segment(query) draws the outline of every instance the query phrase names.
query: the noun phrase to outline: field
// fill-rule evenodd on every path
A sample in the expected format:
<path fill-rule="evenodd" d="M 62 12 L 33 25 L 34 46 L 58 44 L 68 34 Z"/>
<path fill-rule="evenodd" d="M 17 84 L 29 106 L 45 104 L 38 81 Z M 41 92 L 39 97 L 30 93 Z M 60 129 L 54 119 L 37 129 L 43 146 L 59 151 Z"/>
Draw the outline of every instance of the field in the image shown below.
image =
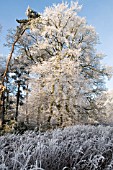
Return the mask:
<path fill-rule="evenodd" d="M 65 169 L 74 170 L 113 170 L 113 128 L 109 126 L 103 127 L 105 126 L 92 126 L 84 125 L 80 126 L 78 125 L 76 126 L 69 127 L 62 129 L 58 129 L 39 134 L 41 133 L 30 131 L 26 131 L 23 135 L 7 134 L 0 137 L 0 170 L 36 170 L 41 169 L 48 170 L 60 170 Z"/>

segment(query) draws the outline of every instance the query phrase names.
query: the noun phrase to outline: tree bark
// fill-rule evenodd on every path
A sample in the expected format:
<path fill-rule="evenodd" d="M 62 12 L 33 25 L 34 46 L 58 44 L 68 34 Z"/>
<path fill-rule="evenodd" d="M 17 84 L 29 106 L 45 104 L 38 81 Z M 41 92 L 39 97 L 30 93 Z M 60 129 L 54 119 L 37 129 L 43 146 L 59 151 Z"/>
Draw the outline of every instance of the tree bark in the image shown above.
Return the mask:
<path fill-rule="evenodd" d="M 26 91 L 27 89 L 26 94 L 26 123 L 29 124 L 29 120 L 28 111 L 28 81 L 27 83 L 27 87 Z"/>
<path fill-rule="evenodd" d="M 20 83 L 19 81 L 18 86 L 17 97 L 16 110 L 15 119 L 17 122 L 18 114 L 18 110 L 19 104 L 20 92 Z"/>

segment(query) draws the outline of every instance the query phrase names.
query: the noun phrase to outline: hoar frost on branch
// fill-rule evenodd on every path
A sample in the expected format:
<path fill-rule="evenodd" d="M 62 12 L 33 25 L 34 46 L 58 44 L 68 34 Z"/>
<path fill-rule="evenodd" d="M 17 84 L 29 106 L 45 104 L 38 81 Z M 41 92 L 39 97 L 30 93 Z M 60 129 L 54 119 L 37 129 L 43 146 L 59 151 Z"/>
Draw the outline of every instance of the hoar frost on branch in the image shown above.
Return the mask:
<path fill-rule="evenodd" d="M 102 54 L 98 54 L 95 48 L 98 41 L 98 36 L 95 30 L 91 25 L 87 25 L 86 19 L 77 15 L 81 8 L 77 2 L 72 2 L 70 6 L 68 3 L 63 3 L 49 7 L 45 9 L 44 13 L 41 14 L 41 22 L 38 24 L 37 19 L 33 21 L 29 35 L 29 36 L 33 42 L 29 47 L 29 51 L 31 55 L 36 62 L 41 61 L 37 65 L 32 67 L 32 73 L 37 74 L 34 81 L 36 83 L 30 83 L 32 86 L 32 91 L 29 97 L 29 113 L 33 120 L 37 120 L 38 125 L 40 120 L 42 123 L 47 123 L 53 125 L 60 125 L 64 126 L 67 124 L 72 124 L 81 119 L 84 121 L 90 116 L 98 113 L 95 103 L 96 97 L 105 89 L 105 85 L 104 78 L 111 75 L 111 70 L 108 71 L 106 67 L 101 65 Z"/>
<path fill-rule="evenodd" d="M 109 90 L 101 94 L 96 102 L 96 103 L 98 106 L 101 117 L 100 116 L 100 121 L 106 123 L 110 125 L 111 123 L 112 125 L 113 119 L 113 90 Z"/>

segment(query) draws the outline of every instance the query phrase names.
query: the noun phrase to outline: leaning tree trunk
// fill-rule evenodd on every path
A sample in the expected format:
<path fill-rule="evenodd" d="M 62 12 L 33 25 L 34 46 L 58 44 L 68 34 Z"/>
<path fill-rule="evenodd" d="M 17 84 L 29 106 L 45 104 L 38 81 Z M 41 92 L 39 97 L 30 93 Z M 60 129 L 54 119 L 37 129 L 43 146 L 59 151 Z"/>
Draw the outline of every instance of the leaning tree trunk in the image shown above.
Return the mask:
<path fill-rule="evenodd" d="M 17 27 L 17 31 L 15 37 L 16 35 L 16 37 L 12 45 L 11 51 L 7 60 L 6 67 L 5 71 L 4 72 L 0 86 L 0 124 L 3 125 L 3 121 L 4 117 L 2 114 L 2 103 L 3 105 L 2 98 L 2 94 L 4 91 L 4 87 L 3 83 L 4 85 L 4 80 L 7 74 L 9 66 L 12 56 L 13 55 L 15 46 L 18 41 L 22 36 L 27 29 L 29 29 L 30 25 L 31 25 L 31 21 L 33 20 L 33 18 L 31 19 L 27 19 L 19 20 L 15 20 L 21 25 Z M 39 16 L 36 17 L 39 18 Z"/>
<path fill-rule="evenodd" d="M 2 80 L 0 83 L 0 127 L 2 127 L 4 122 L 4 100 L 3 102 L 4 98 L 3 95 L 4 97 L 4 91 L 5 89 L 4 84 L 4 80 L 7 74 L 9 66 L 12 56 L 13 55 L 15 46 L 18 41 L 24 33 L 26 29 L 28 29 L 26 26 L 24 29 L 25 24 L 24 24 L 18 29 L 20 30 L 17 30 L 16 38 L 13 44 L 12 45 L 11 51 L 7 60 L 6 67 L 6 68 L 3 75 Z"/>

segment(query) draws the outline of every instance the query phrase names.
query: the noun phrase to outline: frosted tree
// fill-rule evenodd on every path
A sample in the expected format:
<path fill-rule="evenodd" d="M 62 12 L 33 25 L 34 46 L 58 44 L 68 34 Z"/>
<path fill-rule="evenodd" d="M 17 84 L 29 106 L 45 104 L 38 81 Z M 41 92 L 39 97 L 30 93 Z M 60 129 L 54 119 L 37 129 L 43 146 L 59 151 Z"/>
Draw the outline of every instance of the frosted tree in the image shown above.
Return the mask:
<path fill-rule="evenodd" d="M 99 109 L 100 115 L 99 119 L 100 119 L 101 122 L 108 123 L 108 124 L 113 123 L 113 90 L 109 90 L 101 94 L 96 102 L 97 105 Z"/>
<path fill-rule="evenodd" d="M 2 55 L 0 55 L 0 81 L 2 79 L 2 75 L 5 69 L 6 61 L 6 57 Z"/>
<path fill-rule="evenodd" d="M 35 78 L 31 83 L 32 92 L 29 96 L 29 113 L 33 121 L 37 122 L 37 124 L 49 124 L 50 126 L 57 125 L 65 126 L 67 124 L 73 124 L 76 122 L 81 120 L 85 122 L 89 117 L 95 117 L 98 112 L 96 106 L 95 101 L 99 94 L 105 89 L 105 85 L 104 78 L 111 76 L 111 68 L 106 67 L 101 64 L 101 60 L 104 56 L 103 54 L 97 53 L 96 49 L 96 45 L 99 41 L 98 36 L 93 26 L 87 24 L 86 19 L 82 17 L 78 16 L 78 12 L 83 8 L 76 2 L 71 2 L 71 4 L 65 3 L 58 4 L 51 7 L 47 7 L 41 15 L 41 23 L 37 22 L 37 19 L 33 22 L 30 28 L 31 29 L 28 38 L 30 38 L 33 43 L 29 46 L 29 51 L 34 61 L 38 64 L 32 67 L 32 74 L 35 74 Z"/>
<path fill-rule="evenodd" d="M 0 55 L 0 127 L 1 129 L 2 125 L 2 121 L 1 121 L 3 118 L 3 116 L 1 114 L 3 112 L 4 106 L 3 107 L 4 103 L 3 105 L 4 101 L 2 101 L 3 96 L 2 93 L 5 89 L 5 87 L 2 83 L 2 76 L 4 72 L 6 63 L 6 57 L 2 55 Z M 2 27 L 0 24 L 0 32 L 1 34 Z"/>
<path fill-rule="evenodd" d="M 0 113 L 2 112 L 3 108 L 3 101 L 1 100 L 2 98 L 2 92 L 3 92 L 5 88 L 2 84 L 2 76 L 5 69 L 6 61 L 6 57 L 2 55 L 0 55 Z M 2 118 L 1 114 L 0 115 L 0 128 L 2 125 L 1 116 Z"/>

